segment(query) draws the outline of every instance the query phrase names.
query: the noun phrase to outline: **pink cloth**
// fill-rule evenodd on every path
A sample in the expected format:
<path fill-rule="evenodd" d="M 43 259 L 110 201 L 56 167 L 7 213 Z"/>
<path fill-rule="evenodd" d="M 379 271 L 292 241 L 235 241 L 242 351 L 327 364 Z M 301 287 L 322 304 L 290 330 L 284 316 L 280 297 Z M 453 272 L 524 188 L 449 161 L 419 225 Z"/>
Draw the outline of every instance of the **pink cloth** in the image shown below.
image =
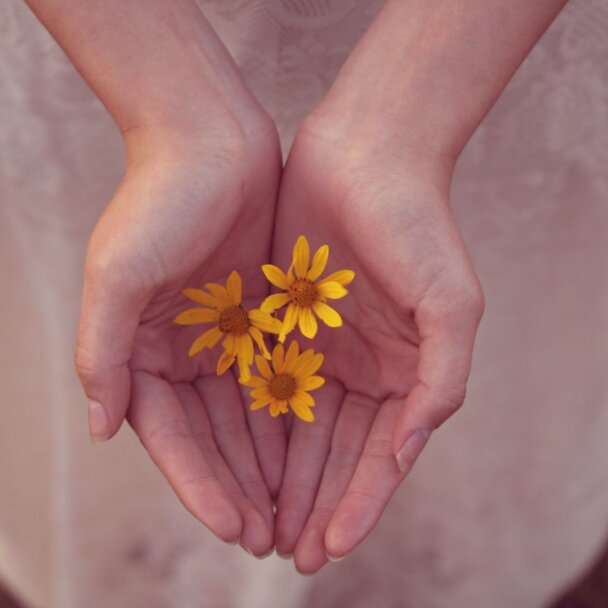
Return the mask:
<path fill-rule="evenodd" d="M 19 0 L 0 2 L 0 241 L 2 346 L 0 370 L 3 404 L 0 417 L 0 572 L 34 607 L 91 608 L 308 607 L 540 608 L 587 565 L 604 539 L 608 502 L 608 130 L 608 5 L 601 0 L 573 0 L 527 60 L 466 149 L 459 165 L 453 191 L 453 206 L 479 272 L 487 298 L 487 311 L 481 326 L 466 407 L 434 436 L 416 469 L 397 494 L 374 533 L 355 553 L 312 578 L 299 577 L 288 563 L 274 556 L 258 563 L 236 548 L 223 546 L 185 511 L 127 427 L 108 445 L 92 449 L 87 436 L 85 402 L 71 365 L 87 236 L 121 176 L 123 161 L 121 142 L 112 121 L 49 36 Z M 278 122 L 285 151 L 300 120 L 322 96 L 353 45 L 382 3 L 350 0 L 210 0 L 200 4 L 245 73 L 253 89 Z"/>

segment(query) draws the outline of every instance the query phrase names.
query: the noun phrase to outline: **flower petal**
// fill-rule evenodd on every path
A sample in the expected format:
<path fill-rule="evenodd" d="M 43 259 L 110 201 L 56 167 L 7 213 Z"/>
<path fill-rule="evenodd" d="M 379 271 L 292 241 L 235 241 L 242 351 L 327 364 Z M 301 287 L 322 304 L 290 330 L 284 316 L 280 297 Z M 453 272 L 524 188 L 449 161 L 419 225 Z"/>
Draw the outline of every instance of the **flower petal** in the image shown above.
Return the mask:
<path fill-rule="evenodd" d="M 226 372 L 233 363 L 234 363 L 236 356 L 228 351 L 224 351 L 218 361 L 216 372 L 218 376 L 219 376 Z"/>
<path fill-rule="evenodd" d="M 272 371 L 268 363 L 264 357 L 260 355 L 255 355 L 255 361 L 256 365 L 259 371 L 266 380 L 268 381 L 272 379 L 273 375 Z"/>
<path fill-rule="evenodd" d="M 274 348 L 272 354 L 272 362 L 275 374 L 280 374 L 283 372 L 284 364 L 284 348 L 282 344 L 277 344 Z"/>
<path fill-rule="evenodd" d="M 195 289 L 190 288 L 186 289 L 183 289 L 182 292 L 186 297 L 200 304 L 213 308 L 218 308 L 219 304 L 216 298 L 212 295 L 200 289 Z"/>
<path fill-rule="evenodd" d="M 295 395 L 289 399 L 289 404 L 291 408 L 298 417 L 303 420 L 309 422 L 313 422 L 315 418 L 312 412 L 308 406 L 304 404 L 299 397 Z"/>
<path fill-rule="evenodd" d="M 350 270 L 339 270 L 326 277 L 318 283 L 321 284 L 328 282 L 337 282 L 344 286 L 348 285 L 355 277 L 354 271 Z"/>
<path fill-rule="evenodd" d="M 263 302 L 260 307 L 260 310 L 266 313 L 272 313 L 286 304 L 290 301 L 290 297 L 288 293 L 284 292 L 280 293 L 274 294 L 268 296 Z"/>
<path fill-rule="evenodd" d="M 302 354 L 293 369 L 292 374 L 298 378 L 306 377 L 315 374 L 321 366 L 324 358 L 322 353 L 310 354 L 308 353 L 313 353 L 312 349 L 310 349 Z"/>
<path fill-rule="evenodd" d="M 217 300 L 220 306 L 224 307 L 231 306 L 236 304 L 224 286 L 214 283 L 206 283 L 204 288 L 208 289 Z"/>
<path fill-rule="evenodd" d="M 281 321 L 273 317 L 269 314 L 259 309 L 253 309 L 248 312 L 248 317 L 251 324 L 262 331 L 269 333 L 277 334 L 280 332 L 282 325 Z"/>
<path fill-rule="evenodd" d="M 278 267 L 272 264 L 264 264 L 262 267 L 262 271 L 270 283 L 282 289 L 288 289 L 289 285 L 286 274 Z"/>
<path fill-rule="evenodd" d="M 249 365 L 253 364 L 254 358 L 254 349 L 252 339 L 249 334 L 245 334 L 236 337 L 235 340 L 237 352 L 237 356 L 245 361 Z"/>
<path fill-rule="evenodd" d="M 225 333 L 226 337 L 222 344 L 226 351 L 232 354 L 237 355 L 237 346 L 234 335 L 230 334 L 226 334 Z"/>
<path fill-rule="evenodd" d="M 306 276 L 308 269 L 310 257 L 310 252 L 308 242 L 305 236 L 301 235 L 297 240 L 293 252 L 293 264 L 296 276 L 303 279 L 307 277 Z"/>
<path fill-rule="evenodd" d="M 343 325 L 343 321 L 339 313 L 331 307 L 325 303 L 320 301 L 316 301 L 313 305 L 313 308 L 315 312 L 324 323 L 330 327 L 334 328 L 339 327 Z"/>
<path fill-rule="evenodd" d="M 315 402 L 313 397 L 306 392 L 301 390 L 297 390 L 293 396 L 297 398 L 303 404 L 309 407 L 315 407 Z"/>
<path fill-rule="evenodd" d="M 292 340 L 286 354 L 283 369 L 284 373 L 289 373 L 291 369 L 295 363 L 298 359 L 299 355 L 299 346 L 296 340 Z"/>
<path fill-rule="evenodd" d="M 263 378 L 259 376 L 252 376 L 245 382 L 240 382 L 245 386 L 252 388 L 259 388 L 268 386 L 268 381 Z"/>
<path fill-rule="evenodd" d="M 249 333 L 250 335 L 256 343 L 263 356 L 267 359 L 272 358 L 265 344 L 264 340 L 263 335 L 260 330 L 253 326 L 249 327 Z"/>
<path fill-rule="evenodd" d="M 310 269 L 307 274 L 306 278 L 311 281 L 315 281 L 324 271 L 328 260 L 329 252 L 329 247 L 326 245 L 322 245 L 316 252 L 313 258 L 312 264 Z"/>
<path fill-rule="evenodd" d="M 242 281 L 239 273 L 235 270 L 228 276 L 226 287 L 229 294 L 232 298 L 236 305 L 240 305 L 242 298 Z"/>
<path fill-rule="evenodd" d="M 268 402 L 275 398 L 270 392 L 268 388 L 268 383 L 264 387 L 260 387 L 256 388 L 250 392 L 250 396 L 255 399 L 263 399 L 268 398 Z"/>
<path fill-rule="evenodd" d="M 194 341 L 190 348 L 188 355 L 191 357 L 197 354 L 205 348 L 212 349 L 223 335 L 217 326 L 205 332 Z"/>
<path fill-rule="evenodd" d="M 218 321 L 219 317 L 218 311 L 210 308 L 193 308 L 185 311 L 179 314 L 174 320 L 175 323 L 182 325 L 188 325 Z"/>
<path fill-rule="evenodd" d="M 276 417 L 283 412 L 285 406 L 283 405 L 287 402 L 275 399 L 271 402 L 269 410 L 271 415 L 271 416 Z"/>
<path fill-rule="evenodd" d="M 298 389 L 300 390 L 307 391 L 314 390 L 321 387 L 325 382 L 325 378 L 318 376 L 310 376 L 305 378 L 298 381 Z"/>
<path fill-rule="evenodd" d="M 310 339 L 314 338 L 317 332 L 318 326 L 317 322 L 310 308 L 301 308 L 299 315 L 299 327 L 302 334 L 306 337 Z"/>
<path fill-rule="evenodd" d="M 328 282 L 324 282 L 317 285 L 318 286 L 319 294 L 325 298 L 336 299 L 342 298 L 348 294 L 348 290 L 345 289 L 339 282 L 335 281 L 330 281 Z"/>
<path fill-rule="evenodd" d="M 263 399 L 265 400 L 255 400 L 250 406 L 250 410 L 255 411 L 269 405 L 270 401 Z"/>
<path fill-rule="evenodd" d="M 279 334 L 279 341 L 284 342 L 287 334 L 291 332 L 294 328 L 298 320 L 299 308 L 293 304 L 289 304 L 286 310 L 285 316 L 283 320 L 281 330 Z"/>

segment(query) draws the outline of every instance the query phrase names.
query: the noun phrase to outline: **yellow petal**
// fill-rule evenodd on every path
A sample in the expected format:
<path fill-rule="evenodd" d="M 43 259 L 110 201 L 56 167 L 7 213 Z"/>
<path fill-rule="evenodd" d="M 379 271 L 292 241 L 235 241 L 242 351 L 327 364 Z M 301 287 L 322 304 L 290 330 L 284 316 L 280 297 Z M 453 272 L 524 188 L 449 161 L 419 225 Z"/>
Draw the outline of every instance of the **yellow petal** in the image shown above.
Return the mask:
<path fill-rule="evenodd" d="M 278 400 L 274 399 L 270 404 L 270 408 L 269 409 L 271 416 L 276 417 L 280 414 L 283 410 L 282 402 Z"/>
<path fill-rule="evenodd" d="M 225 339 L 222 344 L 225 350 L 230 353 L 236 356 L 237 354 L 237 344 L 234 335 L 230 334 L 227 334 Z"/>
<path fill-rule="evenodd" d="M 267 383 L 264 387 L 260 387 L 256 388 L 250 392 L 250 396 L 255 399 L 260 400 L 268 398 L 268 402 L 275 398 L 270 392 Z"/>
<path fill-rule="evenodd" d="M 269 314 L 258 309 L 253 309 L 248 312 L 248 317 L 251 324 L 262 331 L 269 333 L 277 334 L 280 332 L 282 325 L 281 321 L 273 317 Z"/>
<path fill-rule="evenodd" d="M 313 258 L 312 264 L 310 269 L 307 274 L 307 279 L 311 281 L 315 281 L 324 271 L 328 260 L 329 251 L 329 247 L 327 245 L 323 245 L 318 249 Z"/>
<path fill-rule="evenodd" d="M 239 273 L 235 270 L 229 275 L 226 286 L 228 292 L 234 301 L 236 305 L 240 305 L 242 298 L 242 281 Z"/>
<path fill-rule="evenodd" d="M 313 397 L 306 392 L 301 390 L 297 390 L 291 399 L 295 398 L 308 407 L 315 407 L 315 402 Z"/>
<path fill-rule="evenodd" d="M 235 355 L 225 350 L 218 361 L 216 372 L 218 376 L 219 376 L 226 372 L 229 368 L 235 361 Z"/>
<path fill-rule="evenodd" d="M 337 282 L 344 286 L 350 283 L 354 279 L 355 275 L 354 271 L 350 270 L 339 270 L 326 277 L 318 283 L 321 284 L 328 282 Z"/>
<path fill-rule="evenodd" d="M 268 386 L 268 381 L 258 376 L 252 376 L 245 382 L 240 382 L 245 386 L 252 388 L 259 388 Z"/>
<path fill-rule="evenodd" d="M 266 406 L 270 403 L 270 401 L 262 400 L 256 400 L 251 404 L 250 409 L 253 411 L 260 409 Z"/>
<path fill-rule="evenodd" d="M 257 345 L 262 354 L 266 359 L 270 359 L 271 357 L 266 347 L 263 336 L 259 329 L 253 326 L 249 327 L 249 333 Z"/>
<path fill-rule="evenodd" d="M 300 330 L 304 336 L 311 339 L 315 337 L 318 327 L 317 322 L 310 308 L 301 308 L 299 315 L 299 326 Z"/>
<path fill-rule="evenodd" d="M 202 323 L 208 323 L 218 321 L 219 317 L 218 311 L 210 308 L 196 308 L 184 311 L 175 318 L 174 322 L 181 325 L 188 325 Z"/>
<path fill-rule="evenodd" d="M 310 376 L 305 378 L 298 381 L 298 389 L 305 391 L 315 390 L 320 387 L 325 383 L 325 379 L 320 376 Z"/>
<path fill-rule="evenodd" d="M 298 417 L 303 420 L 309 422 L 313 422 L 315 418 L 309 407 L 304 404 L 295 394 L 293 397 L 289 399 L 289 404 L 291 408 Z"/>
<path fill-rule="evenodd" d="M 324 323 L 330 327 L 336 328 L 342 326 L 343 322 L 341 317 L 339 313 L 331 307 L 325 303 L 320 301 L 313 302 L 313 308 L 315 312 Z"/>
<path fill-rule="evenodd" d="M 264 358 L 264 357 L 260 355 L 256 355 L 255 358 L 256 365 L 259 371 L 266 380 L 272 380 L 273 374 L 268 363 Z"/>
<path fill-rule="evenodd" d="M 267 297 L 266 298 L 261 305 L 260 310 L 266 313 L 272 313 L 286 304 L 291 300 L 287 292 L 283 292 L 281 293 L 273 294 Z"/>
<path fill-rule="evenodd" d="M 298 237 L 293 253 L 293 264 L 296 276 L 303 279 L 305 278 L 308 270 L 310 256 L 310 252 L 308 242 L 305 236 L 302 235 Z"/>
<path fill-rule="evenodd" d="M 302 354 L 297 362 L 294 366 L 292 374 L 298 378 L 301 378 L 315 374 L 319 369 L 323 362 L 323 353 L 312 354 L 312 349 Z"/>
<path fill-rule="evenodd" d="M 338 299 L 343 297 L 348 294 L 348 290 L 345 289 L 341 284 L 336 281 L 332 281 L 328 282 L 318 283 L 318 288 L 320 295 L 326 298 L 334 299 Z"/>
<path fill-rule="evenodd" d="M 280 374 L 283 372 L 284 364 L 284 348 L 282 344 L 277 344 L 274 348 L 272 354 L 272 362 L 275 374 Z"/>
<path fill-rule="evenodd" d="M 291 304 L 287 307 L 285 316 L 283 320 L 281 330 L 279 334 L 279 341 L 284 342 L 286 335 L 291 332 L 294 328 L 298 320 L 299 308 L 293 304 Z"/>
<path fill-rule="evenodd" d="M 289 289 L 289 284 L 287 278 L 285 274 L 281 269 L 274 265 L 270 264 L 266 264 L 262 266 L 262 270 L 264 274 L 270 283 L 282 289 Z"/>
<path fill-rule="evenodd" d="M 213 308 L 217 308 L 219 304 L 216 298 L 212 295 L 202 290 L 198 289 L 193 289 L 190 288 L 182 290 L 182 293 L 188 298 L 200 304 Z"/>
<path fill-rule="evenodd" d="M 191 357 L 197 354 L 205 348 L 213 348 L 222 336 L 222 332 L 216 327 L 208 330 L 196 339 L 191 346 L 188 354 Z"/>
<path fill-rule="evenodd" d="M 243 334 L 243 335 L 235 337 L 236 348 L 237 352 L 237 356 L 249 365 L 253 364 L 254 358 L 254 349 L 252 339 L 249 334 Z"/>
<path fill-rule="evenodd" d="M 229 306 L 235 305 L 235 303 L 225 287 L 215 283 L 205 283 L 205 288 L 209 290 L 216 299 L 220 305 L 224 307 Z"/>
<path fill-rule="evenodd" d="M 292 340 L 286 354 L 285 359 L 283 370 L 286 374 L 289 372 L 297 360 L 299 356 L 299 346 L 296 340 Z"/>

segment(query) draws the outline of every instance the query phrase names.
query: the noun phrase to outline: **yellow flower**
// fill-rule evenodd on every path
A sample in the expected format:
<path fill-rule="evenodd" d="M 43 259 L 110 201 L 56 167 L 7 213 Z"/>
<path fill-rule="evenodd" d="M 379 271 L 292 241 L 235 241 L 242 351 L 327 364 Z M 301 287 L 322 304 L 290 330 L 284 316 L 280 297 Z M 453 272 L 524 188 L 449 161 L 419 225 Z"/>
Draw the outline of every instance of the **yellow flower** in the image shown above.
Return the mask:
<path fill-rule="evenodd" d="M 205 348 L 213 348 L 223 336 L 224 351 L 217 364 L 217 375 L 222 375 L 237 359 L 242 379 L 250 378 L 249 366 L 254 362 L 254 340 L 265 358 L 272 358 L 264 342 L 262 331 L 278 334 L 282 323 L 259 309 L 246 311 L 241 307 L 242 293 L 242 282 L 239 273 L 234 270 L 229 276 L 225 287 L 215 283 L 208 283 L 204 286 L 209 292 L 198 289 L 183 289 L 184 296 L 206 307 L 186 310 L 175 318 L 175 322 L 182 325 L 189 325 L 203 323 L 216 323 L 216 326 L 206 331 L 193 342 L 188 353 L 191 358 Z"/>
<path fill-rule="evenodd" d="M 323 354 L 314 352 L 311 348 L 300 354 L 298 343 L 293 339 L 285 355 L 283 344 L 277 344 L 274 348 L 272 354 L 272 369 L 266 360 L 258 354 L 255 358 L 256 365 L 262 377 L 253 375 L 247 380 L 240 379 L 241 384 L 253 388 L 250 394 L 254 401 L 251 405 L 251 410 L 256 410 L 269 405 L 270 414 L 274 417 L 288 412 L 288 405 L 299 418 L 308 422 L 314 421 L 314 416 L 310 408 L 315 405 L 314 399 L 307 393 L 322 386 L 325 381 L 323 377 L 314 375 L 322 365 L 323 359 Z"/>
<path fill-rule="evenodd" d="M 316 335 L 318 326 L 313 312 L 330 327 L 340 327 L 343 323 L 340 314 L 326 303 L 326 299 L 340 299 L 349 293 L 344 287 L 354 279 L 355 273 L 351 270 L 340 270 L 318 281 L 318 279 L 325 269 L 330 249 L 326 244 L 317 249 L 310 266 L 310 254 L 308 242 L 304 236 L 299 236 L 293 251 L 293 260 L 287 274 L 275 265 L 267 264 L 262 266 L 262 270 L 269 281 L 274 285 L 286 291 L 268 296 L 261 305 L 261 310 L 270 314 L 288 303 L 279 338 L 279 342 L 284 342 L 286 336 L 299 323 L 300 330 L 305 337 L 312 338 Z"/>

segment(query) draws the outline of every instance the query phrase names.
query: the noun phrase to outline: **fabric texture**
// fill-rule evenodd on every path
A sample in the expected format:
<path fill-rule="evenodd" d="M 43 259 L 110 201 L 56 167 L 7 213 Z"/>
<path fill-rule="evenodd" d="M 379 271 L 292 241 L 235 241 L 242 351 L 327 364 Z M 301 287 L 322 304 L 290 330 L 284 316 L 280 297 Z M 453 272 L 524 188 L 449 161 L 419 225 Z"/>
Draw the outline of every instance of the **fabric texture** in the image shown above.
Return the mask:
<path fill-rule="evenodd" d="M 436 433 L 408 481 L 401 487 L 373 534 L 347 559 L 305 579 L 276 555 L 258 562 L 234 547 L 223 546 L 185 511 L 126 425 L 114 441 L 93 449 L 88 441 L 85 400 L 72 367 L 84 254 L 88 236 L 120 178 L 124 159 L 118 132 L 100 104 L 47 33 L 20 0 L 0 2 L 0 255 L 2 344 L 0 374 L 4 402 L 0 415 L 0 573 L 33 607 L 210 608 L 280 605 L 284 608 L 390 607 L 461 608 L 476 606 L 541 608 L 589 564 L 605 538 L 608 507 L 608 280 L 608 78 L 608 5 L 601 0 L 572 0 L 523 65 L 463 153 L 453 188 L 453 207 L 479 273 L 487 299 L 465 407 Z M 320 100 L 351 49 L 383 3 L 346 0 L 208 0 L 199 4 L 247 77 L 254 92 L 277 121 L 285 153 L 301 119 Z"/>

